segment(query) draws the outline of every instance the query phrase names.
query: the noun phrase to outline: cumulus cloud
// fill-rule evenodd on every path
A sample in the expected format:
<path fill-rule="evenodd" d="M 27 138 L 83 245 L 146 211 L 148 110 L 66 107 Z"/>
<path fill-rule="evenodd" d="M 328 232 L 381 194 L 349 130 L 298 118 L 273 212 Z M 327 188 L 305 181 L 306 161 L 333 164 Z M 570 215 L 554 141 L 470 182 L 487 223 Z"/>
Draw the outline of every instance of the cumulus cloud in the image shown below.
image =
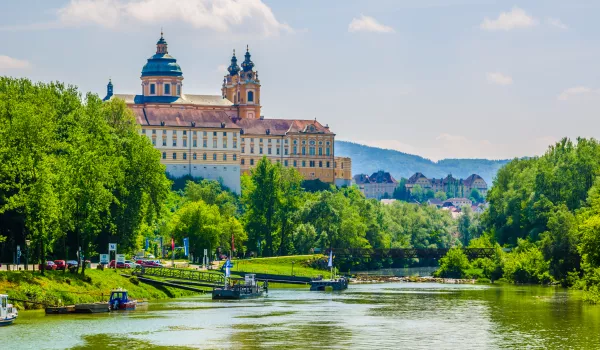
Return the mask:
<path fill-rule="evenodd" d="M 556 27 L 560 29 L 567 30 L 568 28 L 568 26 L 563 23 L 562 22 L 560 19 L 556 18 L 547 18 L 546 22 L 550 25 Z"/>
<path fill-rule="evenodd" d="M 259 0 L 179 0 L 175 1 L 153 0 L 71 0 L 67 5 L 57 10 L 57 18 L 55 22 L 33 24 L 26 27 L 11 27 L 3 29 L 19 30 L 23 29 L 50 28 L 65 26 L 74 26 L 95 25 L 113 29 L 143 25 L 154 25 L 165 24 L 170 22 L 183 23 L 197 29 L 202 29 L 225 33 L 231 32 L 242 33 L 257 33 L 264 36 L 276 36 L 283 32 L 294 32 L 291 27 L 277 19 L 269 6 Z"/>
<path fill-rule="evenodd" d="M 487 74 L 486 72 L 487 81 L 492 84 L 501 85 L 510 85 L 514 82 L 511 76 L 508 76 L 498 72 L 488 72 Z"/>
<path fill-rule="evenodd" d="M 565 101 L 578 96 L 589 96 L 587 97 L 594 96 L 600 96 L 600 89 L 593 89 L 588 87 L 582 86 L 579 86 L 566 89 L 559 95 L 557 99 L 561 101 Z"/>
<path fill-rule="evenodd" d="M 14 58 L 4 55 L 0 55 L 0 69 L 20 69 L 29 68 L 31 64 L 27 61 Z"/>
<path fill-rule="evenodd" d="M 394 33 L 395 31 L 392 27 L 382 24 L 372 17 L 363 15 L 361 15 L 360 18 L 353 18 L 348 27 L 348 32 L 365 32 L 388 33 Z"/>
<path fill-rule="evenodd" d="M 539 22 L 538 20 L 527 14 L 524 10 L 514 6 L 510 12 L 503 12 L 497 17 L 499 18 L 493 20 L 486 17 L 480 25 L 481 29 L 492 31 L 502 30 L 507 31 L 514 29 L 522 28 L 526 28 L 536 26 Z"/>

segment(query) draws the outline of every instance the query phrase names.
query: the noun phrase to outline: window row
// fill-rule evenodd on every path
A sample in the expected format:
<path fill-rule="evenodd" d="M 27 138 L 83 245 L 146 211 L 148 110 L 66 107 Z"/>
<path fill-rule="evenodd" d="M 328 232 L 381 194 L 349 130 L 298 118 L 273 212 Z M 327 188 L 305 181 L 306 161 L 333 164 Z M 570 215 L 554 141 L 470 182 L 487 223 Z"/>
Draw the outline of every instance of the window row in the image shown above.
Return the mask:
<path fill-rule="evenodd" d="M 171 85 L 173 84 L 168 83 L 164 83 L 163 86 L 163 94 L 166 95 L 171 95 Z M 156 84 L 151 82 L 150 87 L 150 95 L 156 95 L 157 93 Z M 181 86 L 180 84 L 176 84 L 176 96 L 182 95 L 181 94 Z"/>
<path fill-rule="evenodd" d="M 330 168 L 332 164 L 328 161 L 325 162 L 321 161 L 308 161 L 309 167 L 317 167 L 317 163 L 319 168 Z M 292 161 L 293 167 L 298 167 L 298 164 L 301 164 L 301 167 L 306 167 L 307 162 L 304 160 L 300 161 L 294 160 Z M 289 160 L 284 160 L 284 166 L 288 167 L 290 163 Z M 245 165 L 245 159 L 241 157 L 241 165 Z M 254 165 L 254 159 L 250 159 L 249 164 L 250 165 Z M 276 161 L 279 163 L 279 160 Z"/>
<path fill-rule="evenodd" d="M 183 139 L 181 143 L 183 148 L 184 147 L 188 147 L 188 144 L 187 139 Z M 198 140 L 194 139 L 192 141 L 192 147 L 198 148 Z M 172 147 L 177 147 L 178 143 L 176 139 L 172 139 Z M 202 148 L 207 148 L 208 146 L 207 140 L 203 140 L 202 144 Z M 212 147 L 213 148 L 218 148 L 218 145 L 217 140 L 213 140 Z M 167 146 L 167 139 L 163 137 L 162 142 L 162 146 L 165 147 Z M 233 149 L 237 149 L 237 141 L 233 141 L 232 147 Z M 227 143 L 223 143 L 221 147 L 225 149 L 229 147 L 227 147 Z M 152 141 L 153 146 L 156 146 L 156 141 L 154 138 Z"/>
<path fill-rule="evenodd" d="M 217 153 L 213 153 L 212 156 L 212 160 L 216 161 L 220 158 L 224 161 L 228 161 L 228 157 L 226 153 L 222 154 L 222 157 L 219 157 Z M 209 157 L 207 153 L 203 153 L 202 156 L 202 160 L 207 160 L 210 158 Z M 197 152 L 192 154 L 192 159 L 194 160 L 198 160 L 198 156 Z M 177 153 L 173 151 L 171 159 L 176 160 L 177 158 Z M 187 153 L 183 151 L 182 156 L 182 160 L 187 160 Z M 167 152 L 163 152 L 162 155 L 162 159 L 167 159 Z M 237 159 L 237 154 L 233 154 L 231 158 L 234 161 L 238 160 Z"/>
<path fill-rule="evenodd" d="M 171 134 L 174 136 L 177 136 L 177 130 L 171 130 Z M 201 132 L 203 136 L 206 136 L 211 132 L 203 131 Z M 219 132 L 213 130 L 212 135 L 217 137 Z M 199 132 L 197 130 L 193 130 L 192 133 L 195 137 Z M 158 134 L 156 129 L 152 129 L 152 134 L 154 135 Z M 222 136 L 226 137 L 229 133 L 225 131 L 226 132 L 222 132 Z M 161 134 L 166 135 L 167 134 L 167 130 L 163 129 Z M 182 130 L 182 135 L 187 135 L 187 130 Z M 236 137 L 238 136 L 238 132 L 232 132 L 233 136 Z M 146 134 L 147 133 L 146 129 L 142 129 L 142 134 Z"/>

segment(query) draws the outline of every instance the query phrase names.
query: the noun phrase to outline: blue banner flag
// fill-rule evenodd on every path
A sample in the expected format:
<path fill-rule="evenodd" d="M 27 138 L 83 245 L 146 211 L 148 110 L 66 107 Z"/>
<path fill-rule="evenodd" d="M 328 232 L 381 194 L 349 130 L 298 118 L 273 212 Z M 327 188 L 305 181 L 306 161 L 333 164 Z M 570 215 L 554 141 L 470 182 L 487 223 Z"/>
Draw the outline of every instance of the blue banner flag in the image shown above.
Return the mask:
<path fill-rule="evenodd" d="M 185 238 L 183 239 L 184 249 L 184 255 L 187 256 L 189 255 L 189 238 Z"/>
<path fill-rule="evenodd" d="M 148 250 L 149 248 L 149 240 L 150 239 L 146 238 L 145 243 L 145 250 Z"/>

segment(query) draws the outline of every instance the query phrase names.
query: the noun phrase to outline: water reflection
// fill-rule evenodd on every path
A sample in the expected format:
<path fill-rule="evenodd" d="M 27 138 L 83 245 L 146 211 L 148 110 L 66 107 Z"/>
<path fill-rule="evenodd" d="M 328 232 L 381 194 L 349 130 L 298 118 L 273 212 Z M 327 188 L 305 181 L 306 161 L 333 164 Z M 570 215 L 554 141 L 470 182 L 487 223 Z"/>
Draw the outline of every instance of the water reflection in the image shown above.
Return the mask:
<path fill-rule="evenodd" d="M 325 347 L 371 349 L 399 348 L 424 349 L 495 349 L 499 348 L 600 349 L 600 307 L 583 304 L 578 293 L 558 288 L 538 287 L 397 283 L 370 285 L 351 285 L 347 291 L 339 293 L 321 293 L 300 289 L 271 290 L 268 297 L 254 300 L 214 302 L 207 296 L 150 303 L 146 310 L 118 314 L 45 316 L 40 312 L 22 312 L 17 324 L 0 329 L 3 349 L 161 349 L 168 348 L 239 349 L 272 348 L 307 349 Z"/>

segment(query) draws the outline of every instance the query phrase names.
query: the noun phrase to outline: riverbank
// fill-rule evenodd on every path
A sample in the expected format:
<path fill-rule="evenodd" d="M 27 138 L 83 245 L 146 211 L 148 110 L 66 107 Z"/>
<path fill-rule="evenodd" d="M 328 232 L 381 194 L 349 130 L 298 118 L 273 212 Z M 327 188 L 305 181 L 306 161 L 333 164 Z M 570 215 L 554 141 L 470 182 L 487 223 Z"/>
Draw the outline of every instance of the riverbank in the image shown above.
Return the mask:
<path fill-rule="evenodd" d="M 125 277 L 120 274 L 124 271 L 106 270 L 91 270 L 86 270 L 86 277 L 62 271 L 49 271 L 43 276 L 38 272 L 20 271 L 0 272 L 0 294 L 8 294 L 10 298 L 33 301 L 40 304 L 13 302 L 20 309 L 37 309 L 42 308 L 46 305 L 69 305 L 79 303 L 85 303 L 101 301 L 106 301 L 112 289 L 120 288 L 127 289 L 131 298 L 140 300 L 144 299 L 149 300 L 165 299 L 198 294 L 193 292 L 168 287 L 151 285 L 140 282 L 136 277 Z"/>
<path fill-rule="evenodd" d="M 445 278 L 429 277 L 409 276 L 405 277 L 387 276 L 359 275 L 355 275 L 357 277 L 351 278 L 350 282 L 354 284 L 382 283 L 404 282 L 421 283 L 433 283 L 456 284 L 473 284 L 477 283 L 477 279 L 457 279 Z"/>
<path fill-rule="evenodd" d="M 232 273 L 238 272 L 283 275 L 289 276 L 316 277 L 320 275 L 326 276 L 330 275 L 327 266 L 328 259 L 325 255 L 316 254 L 314 255 L 302 255 L 262 258 L 257 258 L 238 260 L 233 260 L 234 265 L 231 269 Z"/>

